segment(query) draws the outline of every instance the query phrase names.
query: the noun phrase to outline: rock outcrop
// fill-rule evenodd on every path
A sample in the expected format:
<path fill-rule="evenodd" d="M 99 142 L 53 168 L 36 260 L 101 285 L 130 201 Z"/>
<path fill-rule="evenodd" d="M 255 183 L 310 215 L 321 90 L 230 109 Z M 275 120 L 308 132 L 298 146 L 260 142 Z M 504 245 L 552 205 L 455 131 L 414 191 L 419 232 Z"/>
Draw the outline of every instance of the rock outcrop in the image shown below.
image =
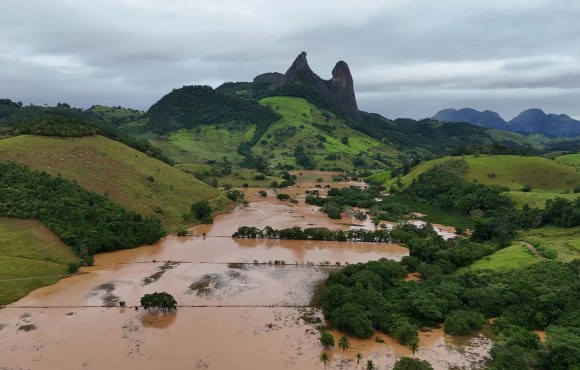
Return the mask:
<path fill-rule="evenodd" d="M 353 79 L 346 61 L 339 61 L 332 71 L 332 78 L 329 80 L 324 80 L 311 70 L 308 64 L 306 51 L 299 54 L 285 74 L 275 73 L 268 73 L 257 76 L 252 82 L 262 85 L 267 84 L 269 90 L 273 90 L 279 87 L 299 81 L 306 82 L 310 84 L 342 111 L 357 119 L 360 119 L 360 113 L 356 101 Z"/>

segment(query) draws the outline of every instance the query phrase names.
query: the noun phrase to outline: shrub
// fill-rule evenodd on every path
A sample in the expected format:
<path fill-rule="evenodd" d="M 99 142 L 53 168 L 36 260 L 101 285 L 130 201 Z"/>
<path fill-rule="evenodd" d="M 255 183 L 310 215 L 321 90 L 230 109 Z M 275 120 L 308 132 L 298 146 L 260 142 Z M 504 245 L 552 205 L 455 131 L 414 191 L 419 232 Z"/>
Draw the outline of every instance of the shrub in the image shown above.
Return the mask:
<path fill-rule="evenodd" d="M 287 194 L 285 194 L 279 193 L 281 194 L 277 194 L 276 198 L 279 200 L 283 201 L 290 200 L 291 197 Z"/>

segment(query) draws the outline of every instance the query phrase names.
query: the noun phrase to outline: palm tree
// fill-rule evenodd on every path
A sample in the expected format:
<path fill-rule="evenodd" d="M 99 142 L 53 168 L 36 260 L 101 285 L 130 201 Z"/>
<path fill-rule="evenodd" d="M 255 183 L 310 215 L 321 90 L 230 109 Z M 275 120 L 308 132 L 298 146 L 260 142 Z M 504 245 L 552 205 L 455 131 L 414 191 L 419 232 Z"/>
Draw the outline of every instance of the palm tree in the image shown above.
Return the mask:
<path fill-rule="evenodd" d="M 366 370 L 375 370 L 376 368 L 372 360 L 368 360 L 367 363 Z"/>
<path fill-rule="evenodd" d="M 413 340 L 411 344 L 410 345 L 410 346 L 412 350 L 413 357 L 413 359 L 415 354 L 418 349 L 418 340 Z"/>
<path fill-rule="evenodd" d="M 339 341 L 338 344 L 338 345 L 343 351 L 343 356 L 342 356 L 344 359 L 344 354 L 345 350 L 350 348 L 350 344 L 349 340 L 347 336 L 342 336 Z"/>
<path fill-rule="evenodd" d="M 358 367 L 358 366 L 362 357 L 361 353 L 357 353 L 356 355 L 357 363 L 357 369 Z"/>
<path fill-rule="evenodd" d="M 320 356 L 320 361 L 323 362 L 323 363 L 326 368 L 327 363 L 330 362 L 330 358 L 328 354 L 329 353 L 323 352 L 322 353 Z"/>

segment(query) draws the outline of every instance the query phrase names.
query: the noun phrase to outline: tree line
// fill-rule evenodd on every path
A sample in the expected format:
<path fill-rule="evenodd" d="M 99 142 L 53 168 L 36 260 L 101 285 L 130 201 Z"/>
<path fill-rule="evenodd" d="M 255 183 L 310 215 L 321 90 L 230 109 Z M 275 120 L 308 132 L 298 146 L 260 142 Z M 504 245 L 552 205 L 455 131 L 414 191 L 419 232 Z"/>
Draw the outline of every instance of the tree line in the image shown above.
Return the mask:
<path fill-rule="evenodd" d="M 514 202 L 505 193 L 508 189 L 493 185 L 485 185 L 466 181 L 463 176 L 467 169 L 467 163 L 461 159 L 453 159 L 436 166 L 422 174 L 410 184 L 404 193 L 414 200 L 431 204 L 441 209 L 456 212 L 474 220 L 474 226 L 471 240 L 478 242 L 482 242 L 490 240 L 504 246 L 511 244 L 512 239 L 518 229 L 524 229 L 535 228 L 550 224 L 566 227 L 580 226 L 580 199 L 568 200 L 558 197 L 547 201 L 544 209 L 536 208 L 525 205 L 520 209 L 516 209 Z"/>
<path fill-rule="evenodd" d="M 385 229 L 377 230 L 353 229 L 344 231 L 342 230 L 330 230 L 326 228 L 307 228 L 303 229 L 297 226 L 283 229 L 277 229 L 267 226 L 263 229 L 249 226 L 243 226 L 233 233 L 232 237 L 237 238 L 266 239 L 314 240 L 329 241 L 376 242 L 380 242 L 387 243 L 391 241 L 391 235 L 389 231 Z"/>

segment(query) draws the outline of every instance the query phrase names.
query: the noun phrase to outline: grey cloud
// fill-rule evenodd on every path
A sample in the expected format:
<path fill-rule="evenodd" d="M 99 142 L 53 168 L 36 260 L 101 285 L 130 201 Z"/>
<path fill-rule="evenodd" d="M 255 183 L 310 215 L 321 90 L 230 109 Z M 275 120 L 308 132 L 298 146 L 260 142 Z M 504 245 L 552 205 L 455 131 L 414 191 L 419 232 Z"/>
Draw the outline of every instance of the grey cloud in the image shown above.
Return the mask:
<path fill-rule="evenodd" d="M 259 0 L 207 2 L 201 1 L 103 0 L 96 2 L 5 0 L 0 3 L 0 95 L 27 102 L 52 104 L 61 100 L 84 108 L 98 103 L 129 106 L 145 109 L 172 88 L 188 84 L 210 84 L 214 86 L 226 81 L 249 81 L 257 74 L 274 71 L 284 72 L 300 51 L 307 51 L 311 66 L 321 77 L 328 78 L 336 60 L 347 60 L 353 74 L 360 107 L 390 116 L 426 117 L 447 106 L 491 109 L 507 115 L 514 114 L 514 106 L 525 108 L 535 106 L 580 117 L 578 105 L 580 78 L 577 67 L 580 61 L 580 25 L 576 16 L 580 11 L 580 2 L 569 0 L 490 1 L 476 3 L 457 0 L 442 0 L 435 2 L 402 0 L 358 2 L 355 6 L 351 0 L 320 1 L 302 0 L 286 3 L 282 12 L 278 2 Z"/>

